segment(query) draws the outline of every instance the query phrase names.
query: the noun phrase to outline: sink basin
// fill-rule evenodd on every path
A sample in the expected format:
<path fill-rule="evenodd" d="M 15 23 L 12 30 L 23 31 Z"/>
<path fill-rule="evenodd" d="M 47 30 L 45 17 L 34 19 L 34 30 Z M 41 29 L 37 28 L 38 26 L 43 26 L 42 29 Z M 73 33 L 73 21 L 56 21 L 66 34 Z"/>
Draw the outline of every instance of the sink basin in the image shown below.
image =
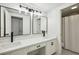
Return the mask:
<path fill-rule="evenodd" d="M 21 44 L 20 40 L 19 42 L 7 43 L 5 43 L 0 45 L 0 49 L 6 49 L 18 46 L 22 45 Z"/>

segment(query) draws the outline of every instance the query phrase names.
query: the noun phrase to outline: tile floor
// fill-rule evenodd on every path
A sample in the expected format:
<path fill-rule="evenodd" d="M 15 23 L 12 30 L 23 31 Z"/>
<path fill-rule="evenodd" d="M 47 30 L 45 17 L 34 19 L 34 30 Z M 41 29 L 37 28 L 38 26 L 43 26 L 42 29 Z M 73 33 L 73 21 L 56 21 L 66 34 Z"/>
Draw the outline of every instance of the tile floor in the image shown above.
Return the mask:
<path fill-rule="evenodd" d="M 64 49 L 62 49 L 62 54 L 60 55 L 79 55 L 79 53 L 77 53 Z"/>

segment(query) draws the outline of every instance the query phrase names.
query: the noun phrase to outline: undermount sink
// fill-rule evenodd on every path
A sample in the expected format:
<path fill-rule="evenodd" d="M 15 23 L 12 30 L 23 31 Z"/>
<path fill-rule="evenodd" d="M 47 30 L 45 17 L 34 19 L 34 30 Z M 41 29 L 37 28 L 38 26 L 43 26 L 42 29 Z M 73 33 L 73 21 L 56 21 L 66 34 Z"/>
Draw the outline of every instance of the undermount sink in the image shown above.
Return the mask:
<path fill-rule="evenodd" d="M 6 49 L 18 46 L 22 45 L 21 44 L 21 42 L 19 41 L 17 42 L 9 43 L 5 43 L 0 45 L 0 51 L 2 49 Z"/>

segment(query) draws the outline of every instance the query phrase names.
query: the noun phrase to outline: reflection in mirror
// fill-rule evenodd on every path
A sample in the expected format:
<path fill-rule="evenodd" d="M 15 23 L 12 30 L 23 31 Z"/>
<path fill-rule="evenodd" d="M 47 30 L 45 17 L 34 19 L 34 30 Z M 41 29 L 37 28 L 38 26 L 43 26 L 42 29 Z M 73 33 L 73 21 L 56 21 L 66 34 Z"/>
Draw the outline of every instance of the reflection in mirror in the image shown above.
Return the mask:
<path fill-rule="evenodd" d="M 11 19 L 11 33 L 12 31 L 14 36 L 15 34 L 15 36 L 18 35 L 22 35 L 23 33 L 23 18 L 16 17 L 12 16 Z"/>
<path fill-rule="evenodd" d="M 0 22 L 0 29 L 1 27 L 0 32 L 0 36 L 3 37 L 7 36 L 11 36 L 11 32 L 13 32 L 15 36 L 18 35 L 30 34 L 31 32 L 31 27 L 30 29 L 31 21 L 31 17 L 29 13 L 25 13 L 23 10 L 20 14 L 18 10 L 5 7 L 0 7 L 0 15 L 1 13 L 0 19 L 1 17 Z"/>
<path fill-rule="evenodd" d="M 33 25 L 32 30 L 33 34 L 41 34 L 43 30 L 44 31 L 47 33 L 47 26 L 48 28 L 47 24 L 48 25 L 47 21 L 47 17 L 45 16 L 35 15 L 34 13 L 33 18 L 33 22 L 32 20 Z"/>
<path fill-rule="evenodd" d="M 37 15 L 33 15 L 33 33 L 41 33 L 41 28 L 40 30 L 41 24 L 40 26 L 41 22 L 41 18 Z"/>
<path fill-rule="evenodd" d="M 1 36 L 1 15 L 0 17 L 0 38 Z M 0 8 L 0 16 L 1 14 L 1 6 Z"/>

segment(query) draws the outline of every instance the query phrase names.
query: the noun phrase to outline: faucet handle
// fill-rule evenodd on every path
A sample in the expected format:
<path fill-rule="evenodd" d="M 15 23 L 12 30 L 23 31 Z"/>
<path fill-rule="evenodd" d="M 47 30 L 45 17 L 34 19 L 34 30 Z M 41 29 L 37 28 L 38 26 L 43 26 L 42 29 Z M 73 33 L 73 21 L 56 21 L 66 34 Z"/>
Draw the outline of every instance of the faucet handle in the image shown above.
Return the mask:
<path fill-rule="evenodd" d="M 43 36 L 44 38 L 45 34 L 45 30 L 42 30 Z"/>
<path fill-rule="evenodd" d="M 13 32 L 11 32 L 11 42 L 13 42 Z"/>
<path fill-rule="evenodd" d="M 11 32 L 11 35 L 13 35 L 13 32 Z"/>

